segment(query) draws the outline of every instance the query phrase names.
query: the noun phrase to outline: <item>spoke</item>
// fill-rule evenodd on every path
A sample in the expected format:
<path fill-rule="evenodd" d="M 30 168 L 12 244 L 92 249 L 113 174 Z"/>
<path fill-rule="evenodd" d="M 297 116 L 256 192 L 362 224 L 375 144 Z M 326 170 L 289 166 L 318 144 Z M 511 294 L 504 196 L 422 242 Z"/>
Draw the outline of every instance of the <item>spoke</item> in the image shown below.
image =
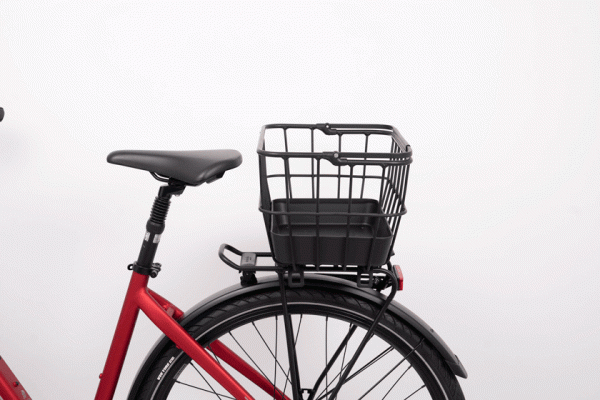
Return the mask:
<path fill-rule="evenodd" d="M 235 338 L 231 332 L 230 330 L 229 334 L 238 345 L 240 348 L 246 355 L 251 361 L 263 376 L 264 378 L 268 380 L 271 385 L 272 383 L 270 380 L 262 370 L 256 363 L 249 355 L 245 350 Z"/>
<path fill-rule="evenodd" d="M 380 360 L 387 354 L 391 351 L 392 347 L 390 346 L 369 362 L 363 367 L 344 381 L 344 384 Z M 424 339 L 420 339 L 422 340 L 394 367 L 391 371 L 386 374 L 386 376 L 388 375 L 408 358 L 413 353 L 422 345 Z M 374 387 L 378 385 L 385 377 L 385 376 L 377 382 Z M 320 395 L 323 393 L 322 391 L 317 400 L 320 400 L 324 397 Z M 334 389 L 328 391 L 325 395 L 326 396 L 334 390 Z M 347 363 L 342 370 L 347 368 L 348 364 Z M 339 374 L 333 379 L 336 380 Z M 327 386 L 326 388 L 323 390 L 327 390 Z M 370 392 L 372 388 L 368 390 Z M 421 390 L 422 388 L 417 390 Z"/>
<path fill-rule="evenodd" d="M 385 399 L 387 396 L 400 380 L 412 367 L 412 365 L 409 365 L 409 366 L 404 372 L 395 382 L 382 399 L 382 400 L 386 400 Z"/>
<path fill-rule="evenodd" d="M 346 345 L 344 347 L 344 352 L 341 364 L 340 365 L 340 375 L 342 372 L 342 368 L 344 365 L 346 352 L 347 350 L 347 342 Z M 349 333 L 352 328 L 352 324 L 350 322 L 349 325 Z M 356 329 L 355 327 L 354 329 Z"/>
<path fill-rule="evenodd" d="M 354 325 L 350 325 L 349 329 L 347 334 L 337 348 L 332 357 L 327 363 L 326 367 L 321 373 L 314 385 L 310 396 L 308 400 L 313 400 L 322 381 L 334 364 L 343 348 L 345 350 L 349 341 L 356 330 L 358 326 Z M 336 377 L 342 374 L 344 364 L 344 360 L 342 360 L 340 373 Z M 329 383 L 326 383 L 326 388 L 329 387 Z"/>
<path fill-rule="evenodd" d="M 214 394 L 221 400 L 222 400 L 220 395 L 217 393 L 197 367 L 195 366 L 193 362 L 190 362 L 190 364 L 198 373 L 203 379 L 209 387 Z"/>
<path fill-rule="evenodd" d="M 346 382 L 352 379 L 362 372 L 370 367 L 385 356 L 386 355 L 390 353 L 393 349 L 391 346 L 389 348 L 385 350 L 356 372 L 346 379 Z"/>
<path fill-rule="evenodd" d="M 403 400 L 405 400 L 411 397 L 416 393 L 425 387 L 425 385 L 422 386 L 407 397 Z"/>
<path fill-rule="evenodd" d="M 218 363 L 222 366 L 219 359 L 216 355 L 211 347 L 210 343 L 207 347 L 213 355 Z"/>
<path fill-rule="evenodd" d="M 385 350 L 373 359 L 362 368 L 354 374 L 347 378 L 343 383 L 346 383 L 371 366 L 382 358 L 391 351 L 392 347 L 391 346 Z M 424 339 L 420 339 L 422 340 L 397 364 L 399 365 L 405 360 L 414 352 L 420 347 Z M 322 391 L 317 400 L 323 399 Z M 328 391 L 324 394 L 326 396 L 334 390 L 334 389 Z M 341 375 L 339 374 L 333 379 L 332 383 Z M 347 365 L 342 368 L 342 370 L 346 369 Z M 327 390 L 327 386 L 324 390 Z"/>
<path fill-rule="evenodd" d="M 404 358 L 398 363 L 389 371 L 378 381 L 369 389 L 367 391 L 364 395 L 359 398 L 359 400 L 361 400 L 377 386 L 395 370 L 401 364 L 407 359 L 405 358 Z"/>
<path fill-rule="evenodd" d="M 271 354 L 274 358 L 275 359 L 276 367 L 279 366 L 280 370 L 285 373 L 285 371 L 278 361 L 276 356 L 270 348 L 266 342 L 264 338 L 254 323 L 253 321 L 252 324 L 260 337 L 262 341 L 265 345 Z M 275 369 L 275 373 L 276 375 L 277 368 Z M 277 315 L 276 317 L 276 324 L 277 322 Z"/>
<path fill-rule="evenodd" d="M 210 393 L 214 393 L 202 388 L 192 385 L 176 380 L 175 383 L 177 383 L 186 386 L 202 391 Z M 230 399 L 236 400 L 234 398 L 223 394 L 217 395 L 225 398 Z"/>
<path fill-rule="evenodd" d="M 325 397 L 323 396 L 327 396 L 334 390 L 332 389 L 328 391 L 329 385 L 333 384 L 339 377 L 343 371 L 344 370 L 345 370 L 348 365 L 346 365 L 348 364 L 344 365 L 340 372 L 333 378 L 332 382 L 324 388 L 318 396 L 316 400 L 321 400 Z M 324 395 L 322 394 L 325 393 Z"/>
<path fill-rule="evenodd" d="M 359 374 L 363 372 L 368 368 L 374 364 L 390 352 L 393 350 L 391 346 L 379 354 L 366 364 L 359 370 L 355 373 L 346 379 L 344 383 L 348 382 Z M 318 396 L 317 400 L 323 400 L 324 396 L 328 396 L 334 389 L 328 390 L 329 386 L 326 386 L 323 390 Z M 344 370 L 348 367 L 347 363 L 342 369 L 330 383 L 330 385 L 334 383 L 341 375 Z M 323 396 L 324 391 L 325 395 Z"/>

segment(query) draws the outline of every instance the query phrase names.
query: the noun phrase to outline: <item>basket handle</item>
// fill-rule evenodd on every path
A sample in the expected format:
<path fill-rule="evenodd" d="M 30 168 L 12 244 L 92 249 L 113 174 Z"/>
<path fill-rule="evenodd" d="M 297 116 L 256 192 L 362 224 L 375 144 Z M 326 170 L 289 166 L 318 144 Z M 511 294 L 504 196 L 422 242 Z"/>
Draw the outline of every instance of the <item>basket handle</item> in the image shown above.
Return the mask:
<path fill-rule="evenodd" d="M 404 154 L 400 153 L 399 154 L 389 153 L 362 153 L 340 152 L 322 152 L 323 157 L 336 166 L 347 165 L 378 165 L 382 166 L 403 165 L 407 165 L 411 163 L 412 159 Z"/>
<path fill-rule="evenodd" d="M 394 127 L 390 125 L 356 124 L 340 124 L 320 123 L 313 126 L 328 135 L 353 134 L 380 134 L 390 136 L 394 130 Z"/>

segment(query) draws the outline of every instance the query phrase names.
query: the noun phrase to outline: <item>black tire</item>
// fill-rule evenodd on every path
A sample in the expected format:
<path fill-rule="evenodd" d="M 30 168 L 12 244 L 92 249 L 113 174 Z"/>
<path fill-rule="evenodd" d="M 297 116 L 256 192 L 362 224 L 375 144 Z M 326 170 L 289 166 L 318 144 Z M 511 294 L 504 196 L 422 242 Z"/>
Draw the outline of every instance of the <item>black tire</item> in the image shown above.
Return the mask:
<path fill-rule="evenodd" d="M 462 391 L 455 377 L 439 353 L 418 333 L 401 320 L 388 313 L 384 317 L 351 371 L 350 377 L 383 351 L 387 353 L 342 386 L 337 398 L 345 400 L 361 397 L 368 389 L 392 370 L 386 378 L 364 397 L 374 399 L 430 399 L 465 400 Z M 303 288 L 287 290 L 288 306 L 296 336 L 301 388 L 312 388 L 326 363 L 354 324 L 358 327 L 326 379 L 320 385 L 316 393 L 321 393 L 328 383 L 330 389 L 335 386 L 337 374 L 348 362 L 378 311 L 378 307 L 348 293 Z M 292 395 L 285 371 L 289 371 L 282 312 L 280 291 L 271 291 L 233 299 L 207 311 L 185 325 L 186 330 L 205 347 L 217 339 L 224 343 L 261 372 L 291 399 Z M 224 389 L 171 342 L 154 361 L 137 393 L 136 400 L 218 399 L 231 398 L 230 394 Z M 257 399 L 272 398 L 227 365 L 221 364 Z M 397 365 L 405 357 L 405 361 Z"/>

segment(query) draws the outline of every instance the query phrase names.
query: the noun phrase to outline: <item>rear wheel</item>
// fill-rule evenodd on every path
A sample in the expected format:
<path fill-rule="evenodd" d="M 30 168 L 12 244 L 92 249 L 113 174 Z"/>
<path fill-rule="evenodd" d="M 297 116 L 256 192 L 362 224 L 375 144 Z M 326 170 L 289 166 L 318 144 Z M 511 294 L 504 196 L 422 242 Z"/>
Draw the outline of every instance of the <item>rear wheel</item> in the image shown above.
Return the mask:
<path fill-rule="evenodd" d="M 315 289 L 287 289 L 288 309 L 292 319 L 298 361 L 300 382 L 304 399 L 328 400 L 340 377 L 379 310 L 377 306 L 349 294 Z M 415 331 L 399 319 L 388 313 L 384 317 L 339 391 L 337 399 L 432 399 L 463 400 L 464 396 L 455 377 L 437 351 Z M 214 346 L 225 345 L 261 374 L 273 386 L 292 399 L 291 382 L 280 293 L 275 290 L 232 300 L 207 311 L 184 326 L 255 399 L 272 399 L 274 395 L 258 387 L 215 355 Z M 230 399 L 231 395 L 185 354 L 170 343 L 149 369 L 138 395 L 137 400 Z M 322 373 L 336 351 L 339 355 L 326 375 Z M 316 384 L 322 374 L 321 383 Z"/>

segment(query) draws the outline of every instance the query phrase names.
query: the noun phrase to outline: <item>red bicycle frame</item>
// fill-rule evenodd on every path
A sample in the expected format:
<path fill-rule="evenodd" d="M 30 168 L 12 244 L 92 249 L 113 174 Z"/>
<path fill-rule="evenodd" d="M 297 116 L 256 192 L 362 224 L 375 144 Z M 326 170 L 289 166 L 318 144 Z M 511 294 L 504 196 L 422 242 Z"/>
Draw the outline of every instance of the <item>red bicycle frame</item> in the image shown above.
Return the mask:
<path fill-rule="evenodd" d="M 171 303 L 147 287 L 149 276 L 140 274 L 134 271 L 130 282 L 104 369 L 100 377 L 100 383 L 94 400 L 112 400 L 137 318 L 140 309 L 170 339 L 218 382 L 234 397 L 238 400 L 253 400 L 252 396 L 199 344 L 185 330 L 177 321 L 184 313 Z M 211 343 L 211 349 L 215 355 L 228 364 L 269 394 L 280 399 L 289 400 L 282 391 L 275 387 L 262 375 L 221 342 L 217 340 Z"/>
<path fill-rule="evenodd" d="M 169 338 L 238 400 L 253 400 L 252 396 L 199 344 L 186 331 L 177 321 L 183 316 L 183 312 L 167 300 L 147 287 L 149 276 L 133 272 L 103 372 L 100 375 L 100 383 L 94 400 L 112 400 L 124 362 L 131 339 L 136 321 L 140 310 Z M 211 351 L 218 357 L 274 398 L 285 400 L 290 400 L 283 392 L 220 341 L 216 340 L 211 343 Z M 0 400 L 31 400 L 26 391 L 3 359 L 0 356 Z"/>
<path fill-rule="evenodd" d="M 14 374 L 10 369 L 6 363 L 5 360 L 0 357 L 0 399 L 5 400 L 31 400 L 28 394 L 23 387 Z"/>

